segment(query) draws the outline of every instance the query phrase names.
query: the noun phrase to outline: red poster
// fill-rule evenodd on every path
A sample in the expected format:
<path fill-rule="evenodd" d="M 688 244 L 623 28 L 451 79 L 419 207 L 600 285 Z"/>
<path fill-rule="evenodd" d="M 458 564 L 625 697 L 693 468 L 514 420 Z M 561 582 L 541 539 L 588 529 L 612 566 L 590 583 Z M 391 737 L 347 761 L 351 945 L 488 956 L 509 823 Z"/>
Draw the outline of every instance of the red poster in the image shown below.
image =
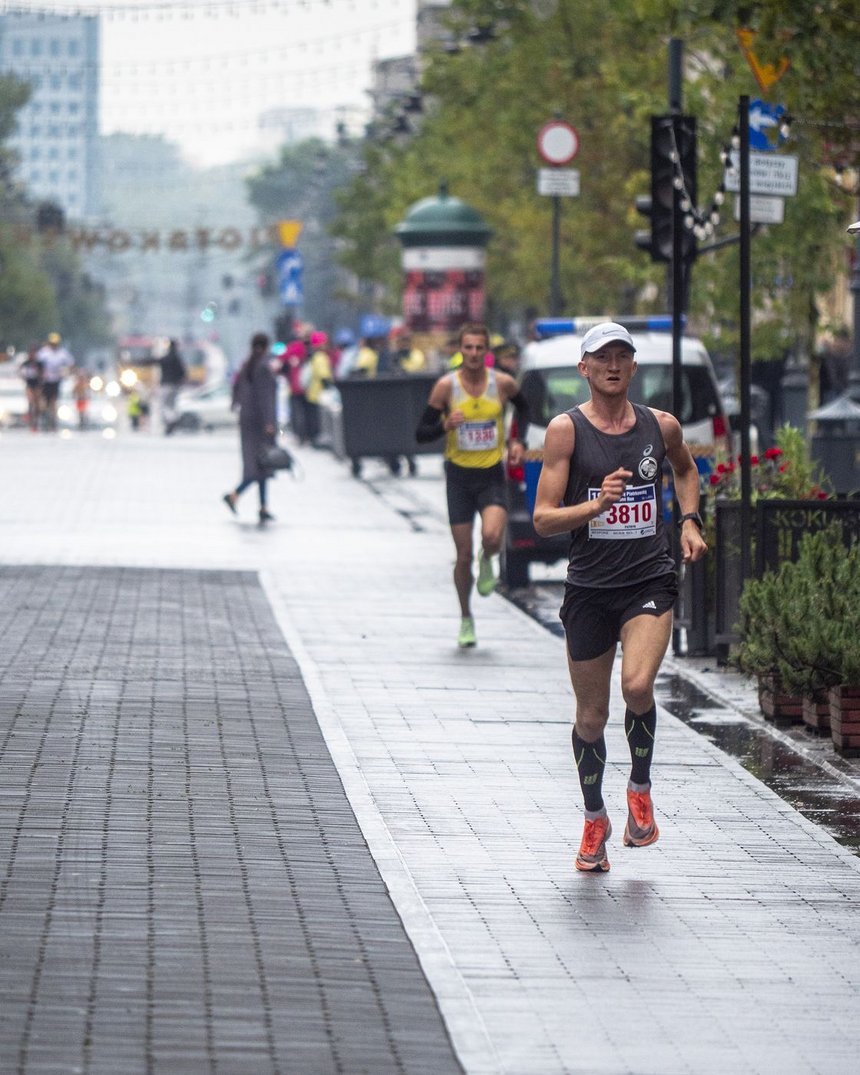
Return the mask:
<path fill-rule="evenodd" d="M 484 275 L 482 270 L 451 270 L 426 272 L 414 270 L 406 273 L 403 300 L 404 319 L 409 329 L 414 332 L 456 332 L 465 321 L 483 319 L 485 303 Z"/>

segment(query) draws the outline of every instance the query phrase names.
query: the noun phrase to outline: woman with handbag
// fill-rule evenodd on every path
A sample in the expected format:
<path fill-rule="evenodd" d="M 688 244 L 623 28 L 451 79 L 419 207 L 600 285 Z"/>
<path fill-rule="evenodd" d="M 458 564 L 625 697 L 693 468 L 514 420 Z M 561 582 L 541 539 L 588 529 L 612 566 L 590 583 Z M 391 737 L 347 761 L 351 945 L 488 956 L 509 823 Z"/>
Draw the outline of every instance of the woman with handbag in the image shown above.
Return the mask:
<path fill-rule="evenodd" d="M 233 408 L 239 410 L 239 420 L 242 460 L 242 480 L 233 491 L 224 495 L 222 499 L 233 514 L 237 514 L 238 497 L 255 481 L 259 489 L 259 520 L 261 525 L 274 519 L 267 509 L 267 480 L 274 473 L 264 462 L 264 450 L 275 444 L 277 424 L 276 413 L 276 379 L 270 365 L 269 338 L 264 332 L 252 336 L 250 353 L 237 374 L 233 386 Z"/>

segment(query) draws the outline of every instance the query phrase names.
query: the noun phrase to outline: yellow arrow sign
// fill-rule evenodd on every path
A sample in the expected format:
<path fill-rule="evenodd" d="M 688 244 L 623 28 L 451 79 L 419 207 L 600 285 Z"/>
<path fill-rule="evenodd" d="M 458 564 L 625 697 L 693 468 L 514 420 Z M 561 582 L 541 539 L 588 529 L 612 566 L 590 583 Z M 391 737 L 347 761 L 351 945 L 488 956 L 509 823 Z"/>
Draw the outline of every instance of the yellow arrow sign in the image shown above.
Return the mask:
<path fill-rule="evenodd" d="M 281 220 L 277 223 L 279 238 L 282 246 L 286 249 L 295 249 L 296 243 L 303 226 L 302 222 L 295 220 Z"/>
<path fill-rule="evenodd" d="M 756 32 L 748 29 L 737 29 L 736 35 L 743 53 L 761 90 L 764 94 L 783 77 L 790 65 L 790 60 L 786 57 L 781 57 L 777 64 L 769 63 L 761 63 L 751 49 L 756 36 Z"/>

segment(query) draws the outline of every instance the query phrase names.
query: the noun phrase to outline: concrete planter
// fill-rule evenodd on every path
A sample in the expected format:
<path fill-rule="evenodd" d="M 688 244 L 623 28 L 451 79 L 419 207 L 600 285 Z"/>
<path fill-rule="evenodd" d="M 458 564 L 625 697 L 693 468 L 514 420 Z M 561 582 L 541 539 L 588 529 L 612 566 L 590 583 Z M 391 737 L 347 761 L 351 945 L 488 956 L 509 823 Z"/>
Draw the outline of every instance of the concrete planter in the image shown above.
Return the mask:
<path fill-rule="evenodd" d="M 834 747 L 837 752 L 845 756 L 860 756 L 860 686 L 837 686 L 829 690 L 830 729 Z"/>

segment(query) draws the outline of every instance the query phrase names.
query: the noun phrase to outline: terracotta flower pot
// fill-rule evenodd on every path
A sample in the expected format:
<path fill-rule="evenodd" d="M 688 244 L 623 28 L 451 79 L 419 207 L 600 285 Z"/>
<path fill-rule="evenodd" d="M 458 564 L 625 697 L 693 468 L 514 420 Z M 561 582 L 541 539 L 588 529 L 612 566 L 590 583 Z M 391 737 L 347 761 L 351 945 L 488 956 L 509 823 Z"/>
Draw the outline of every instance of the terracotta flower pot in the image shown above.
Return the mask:
<path fill-rule="evenodd" d="M 829 689 L 830 727 L 834 748 L 841 754 L 847 756 L 860 756 L 860 686 L 844 685 Z"/>

